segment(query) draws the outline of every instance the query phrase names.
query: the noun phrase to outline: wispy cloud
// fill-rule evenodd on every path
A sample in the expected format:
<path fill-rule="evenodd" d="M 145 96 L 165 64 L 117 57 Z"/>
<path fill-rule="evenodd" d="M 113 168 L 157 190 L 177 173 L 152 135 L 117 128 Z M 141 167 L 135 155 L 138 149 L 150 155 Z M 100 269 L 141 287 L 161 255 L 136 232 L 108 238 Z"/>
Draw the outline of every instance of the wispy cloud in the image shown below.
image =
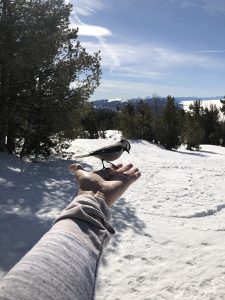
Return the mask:
<path fill-rule="evenodd" d="M 128 66 L 126 67 L 120 67 L 117 71 L 117 68 L 114 72 L 115 76 L 119 75 L 118 76 L 126 78 L 142 78 L 155 79 L 159 79 L 166 76 L 166 74 L 159 72 L 150 71 L 141 67 L 139 68 L 135 68 L 135 70 L 133 66 Z"/>
<path fill-rule="evenodd" d="M 92 47 L 92 50 L 95 52 L 100 50 L 104 52 L 106 56 L 108 56 L 111 62 L 110 65 L 110 70 L 113 71 L 113 69 L 119 66 L 120 64 L 119 60 L 117 56 L 117 53 L 112 50 L 108 45 L 106 38 L 107 37 L 112 35 L 112 32 L 107 28 L 86 23 L 81 20 L 81 16 L 89 16 L 95 13 L 99 10 L 102 10 L 106 8 L 105 2 L 98 0 L 66 0 L 71 3 L 75 5 L 71 17 L 71 22 L 70 26 L 73 28 L 79 28 L 78 35 L 83 36 L 89 36 L 93 37 L 97 39 L 97 43 L 95 43 L 95 47 Z M 82 43 L 83 46 L 86 43 Z M 90 46 L 89 49 L 90 51 Z"/>
<path fill-rule="evenodd" d="M 108 44 L 107 46 L 111 51 L 110 55 L 104 48 L 100 49 L 98 43 L 88 42 L 83 44 L 87 50 L 91 52 L 101 50 L 102 66 L 111 70 L 113 65 L 113 69 L 115 74 L 125 75 L 131 77 L 160 78 L 172 68 L 185 68 L 194 67 L 210 69 L 225 68 L 225 62 L 217 58 L 213 58 L 210 56 L 211 52 L 191 52 L 190 53 L 178 51 L 167 47 L 161 47 L 149 44 L 141 44 L 137 45 L 129 44 Z M 117 63 L 112 62 L 111 58 L 112 52 L 115 56 Z"/>
<path fill-rule="evenodd" d="M 134 82 L 127 80 L 128 81 L 122 80 L 102 80 L 101 85 L 97 89 L 95 93 L 92 97 L 92 99 L 101 99 L 101 95 L 107 95 L 106 97 L 111 99 L 120 97 L 124 99 L 132 97 L 143 97 L 150 96 L 154 94 L 165 97 L 168 95 L 178 96 L 185 95 L 192 95 L 198 97 L 198 96 L 210 94 L 210 88 L 208 91 L 206 87 L 202 88 L 188 87 L 180 85 L 152 84 L 145 83 L 141 82 Z"/>
<path fill-rule="evenodd" d="M 70 27 L 73 28 L 79 28 L 79 30 L 78 34 L 84 36 L 90 36 L 94 37 L 99 38 L 107 36 L 112 35 L 111 31 L 107 28 L 99 26 L 83 23 L 80 17 L 81 16 L 89 16 L 95 13 L 96 11 L 104 9 L 104 4 L 99 0 L 67 0 L 67 2 L 69 2 L 73 4 L 73 10 L 71 14 L 70 23 Z"/>
<path fill-rule="evenodd" d="M 221 13 L 225 13 L 225 1 L 223 0 L 201 0 L 202 4 L 202 6 L 203 8 L 211 13 L 217 13 L 215 14 Z"/>
<path fill-rule="evenodd" d="M 99 0 L 67 0 L 67 2 L 69 2 L 73 4 L 75 13 L 78 15 L 83 16 L 90 16 L 99 11 L 105 8 L 105 5 L 103 1 Z"/>
<path fill-rule="evenodd" d="M 79 32 L 78 32 L 80 36 L 87 36 L 100 37 L 104 37 L 112 35 L 111 31 L 108 29 L 104 27 L 92 25 L 76 23 L 73 23 L 72 26 L 74 28 L 78 27 L 79 28 Z"/>
<path fill-rule="evenodd" d="M 181 7 L 184 8 L 191 8 L 195 7 L 201 9 L 203 9 L 209 12 L 209 13 L 218 14 L 225 13 L 225 1 L 223 0 L 168 0 L 172 3 L 175 3 Z"/>
<path fill-rule="evenodd" d="M 220 53 L 218 54 L 222 53 L 225 53 L 225 50 L 200 50 L 195 52 L 202 53 Z"/>

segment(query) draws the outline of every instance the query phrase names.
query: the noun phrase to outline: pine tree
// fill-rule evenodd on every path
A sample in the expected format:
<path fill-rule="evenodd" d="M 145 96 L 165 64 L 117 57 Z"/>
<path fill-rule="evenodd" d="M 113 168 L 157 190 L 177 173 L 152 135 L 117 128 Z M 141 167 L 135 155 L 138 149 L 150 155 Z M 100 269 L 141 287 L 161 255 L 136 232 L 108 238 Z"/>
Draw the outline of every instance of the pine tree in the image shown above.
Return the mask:
<path fill-rule="evenodd" d="M 222 104 L 221 111 L 225 116 L 225 95 L 223 100 L 222 98 L 220 101 Z"/>
<path fill-rule="evenodd" d="M 0 44 L 1 48 L 0 59 L 0 150 L 6 148 L 11 153 L 15 152 L 18 143 L 21 156 L 29 154 L 49 154 L 51 149 L 60 139 L 73 138 L 78 134 L 82 112 L 86 101 L 98 85 L 100 77 L 100 60 L 99 53 L 89 55 L 77 40 L 77 30 L 69 30 L 69 18 L 72 7 L 69 3 L 65 5 L 63 0 L 48 1 L 2 0 L 0 14 Z"/>
<path fill-rule="evenodd" d="M 124 106 L 118 114 L 118 122 L 119 130 L 121 130 L 123 134 L 124 137 L 128 139 L 137 138 L 136 135 L 135 129 L 136 127 L 135 106 L 131 103 L 129 102 L 128 104 Z"/>
<path fill-rule="evenodd" d="M 136 138 L 145 140 L 152 141 L 153 137 L 152 128 L 152 124 L 153 118 L 151 110 L 148 104 L 142 100 L 137 104 L 136 108 L 135 121 L 136 126 L 134 131 L 135 133 Z"/>
<path fill-rule="evenodd" d="M 152 124 L 153 140 L 156 144 L 161 143 L 161 141 L 163 133 L 163 124 L 162 119 L 163 109 L 161 103 L 162 102 L 160 98 L 156 96 L 153 96 L 152 101 L 152 109 L 153 117 Z"/>
<path fill-rule="evenodd" d="M 174 97 L 168 96 L 166 100 L 166 102 L 163 113 L 163 130 L 161 143 L 165 148 L 169 150 L 176 149 L 180 146 L 181 142 L 180 141 L 180 129 L 179 118 L 178 109 L 176 105 Z"/>
<path fill-rule="evenodd" d="M 208 107 L 204 108 L 203 112 L 202 121 L 203 128 L 205 132 L 203 143 L 207 143 L 212 144 L 219 145 L 219 141 L 221 137 L 221 127 L 219 119 L 220 118 L 219 114 L 219 110 L 215 105 L 211 104 L 209 108 Z"/>
<path fill-rule="evenodd" d="M 187 144 L 187 149 L 191 151 L 194 147 L 198 151 L 203 140 L 205 133 L 203 128 L 202 127 L 202 122 L 203 108 L 200 100 L 195 100 L 194 103 L 189 106 L 189 110 L 185 115 L 185 120 L 182 133 L 182 141 Z"/>

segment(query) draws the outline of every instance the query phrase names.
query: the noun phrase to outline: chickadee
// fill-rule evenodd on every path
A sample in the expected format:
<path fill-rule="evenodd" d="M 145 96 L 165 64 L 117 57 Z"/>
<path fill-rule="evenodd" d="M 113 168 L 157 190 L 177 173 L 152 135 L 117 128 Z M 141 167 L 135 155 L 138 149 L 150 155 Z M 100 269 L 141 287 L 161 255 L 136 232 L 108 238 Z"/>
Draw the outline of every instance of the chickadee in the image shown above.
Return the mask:
<path fill-rule="evenodd" d="M 101 159 L 103 166 L 103 168 L 105 168 L 104 163 L 104 161 L 111 163 L 111 161 L 113 161 L 119 158 L 122 154 L 125 151 L 129 153 L 131 147 L 130 143 L 126 140 L 125 139 L 121 139 L 120 141 L 112 145 L 107 146 L 99 149 L 95 151 L 82 155 L 74 157 L 77 158 L 81 158 L 91 156 L 97 157 L 97 158 Z"/>

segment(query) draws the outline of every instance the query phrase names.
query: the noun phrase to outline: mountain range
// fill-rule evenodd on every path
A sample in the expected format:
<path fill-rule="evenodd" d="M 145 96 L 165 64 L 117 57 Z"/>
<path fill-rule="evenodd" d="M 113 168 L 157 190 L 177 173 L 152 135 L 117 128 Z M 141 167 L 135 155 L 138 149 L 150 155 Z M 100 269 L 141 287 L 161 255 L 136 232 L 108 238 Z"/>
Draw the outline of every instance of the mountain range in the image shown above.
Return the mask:
<path fill-rule="evenodd" d="M 156 101 L 158 106 L 163 106 L 165 103 L 165 97 L 161 97 L 159 96 L 155 97 L 151 96 L 146 96 L 148 97 L 138 97 L 126 99 L 117 98 L 115 99 L 104 99 L 96 100 L 92 101 L 93 104 L 95 108 L 115 110 L 120 108 L 124 106 L 128 103 L 133 103 L 133 104 L 137 103 L 141 100 L 148 104 L 149 104 L 150 107 L 154 105 L 155 105 Z M 217 96 L 197 97 L 192 96 L 188 97 L 174 97 L 176 102 L 178 106 L 183 105 L 182 102 L 187 101 L 193 101 L 197 99 L 204 101 L 214 100 L 218 100 L 223 99 L 223 96 Z"/>

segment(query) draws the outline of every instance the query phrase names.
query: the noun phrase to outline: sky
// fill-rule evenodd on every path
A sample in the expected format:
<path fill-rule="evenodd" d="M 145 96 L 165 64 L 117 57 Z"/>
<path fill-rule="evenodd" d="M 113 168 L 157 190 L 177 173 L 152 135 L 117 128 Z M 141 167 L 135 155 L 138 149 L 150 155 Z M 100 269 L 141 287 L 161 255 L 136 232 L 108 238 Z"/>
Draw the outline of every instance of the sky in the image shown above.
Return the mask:
<path fill-rule="evenodd" d="M 73 5 L 73 11 L 71 17 L 71 27 L 79 27 L 78 39 L 90 54 L 100 50 L 102 75 L 100 85 L 92 96 L 90 100 L 142 97 L 157 95 L 164 97 L 168 95 L 185 97 L 192 96 L 200 97 L 209 96 L 225 96 L 225 0 L 69 0 Z"/>

